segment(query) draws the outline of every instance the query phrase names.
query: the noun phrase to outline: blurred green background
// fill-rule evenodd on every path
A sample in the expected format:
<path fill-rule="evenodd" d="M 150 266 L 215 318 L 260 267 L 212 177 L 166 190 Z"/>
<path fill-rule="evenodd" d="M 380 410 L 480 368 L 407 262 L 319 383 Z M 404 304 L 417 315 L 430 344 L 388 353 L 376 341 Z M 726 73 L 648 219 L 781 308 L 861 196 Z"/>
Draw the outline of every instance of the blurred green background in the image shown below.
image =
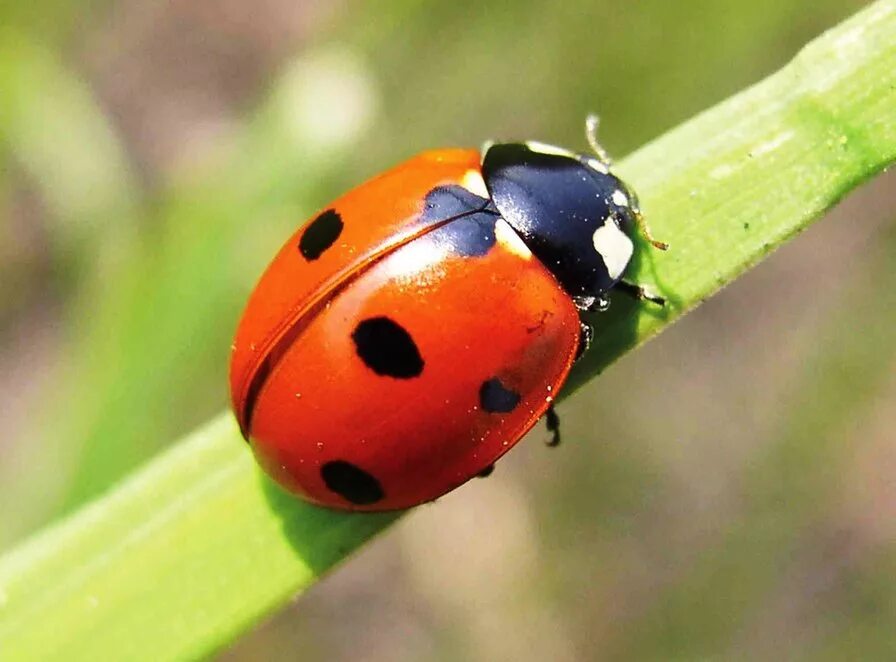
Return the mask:
<path fill-rule="evenodd" d="M 1 0 L 0 7 L 0 411 L 7 432 L 0 439 L 0 548 L 103 491 L 152 454 L 224 407 L 230 338 L 243 302 L 261 269 L 298 222 L 346 188 L 425 147 L 478 144 L 488 138 L 534 138 L 581 148 L 585 113 L 601 113 L 603 143 L 618 156 L 780 67 L 808 40 L 865 4 L 849 0 L 507 2 L 151 0 Z M 896 399 L 896 271 L 892 267 L 896 181 L 891 172 L 854 195 L 812 230 L 562 405 L 566 444 L 556 451 L 541 448 L 542 430 L 500 464 L 494 475 L 414 512 L 295 604 L 221 655 L 223 660 L 308 660 L 889 659 L 896 657 Z"/>

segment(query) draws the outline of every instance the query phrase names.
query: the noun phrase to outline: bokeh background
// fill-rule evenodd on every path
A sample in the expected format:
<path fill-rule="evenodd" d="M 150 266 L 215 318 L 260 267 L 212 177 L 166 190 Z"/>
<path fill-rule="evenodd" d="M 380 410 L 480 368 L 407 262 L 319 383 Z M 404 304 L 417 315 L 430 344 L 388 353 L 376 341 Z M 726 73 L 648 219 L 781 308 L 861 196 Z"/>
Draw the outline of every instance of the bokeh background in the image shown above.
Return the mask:
<path fill-rule="evenodd" d="M 808 40 L 863 6 L 855 0 L 534 1 L 492 2 L 297 0 L 3 0 L 0 4 L 0 374 L 0 549 L 104 490 L 132 468 L 225 407 L 228 347 L 241 305 L 262 268 L 298 222 L 344 189 L 423 148 L 522 136 L 583 148 L 582 120 L 589 110 L 601 113 L 603 143 L 619 156 L 780 67 Z M 406 517 L 293 605 L 221 654 L 221 660 L 388 660 L 893 659 L 896 655 L 896 380 L 893 375 L 896 329 L 896 181 L 891 173 L 853 195 L 817 225 L 657 339 L 564 402 L 565 446 L 543 449 L 539 430 L 501 463 L 494 474 Z"/>

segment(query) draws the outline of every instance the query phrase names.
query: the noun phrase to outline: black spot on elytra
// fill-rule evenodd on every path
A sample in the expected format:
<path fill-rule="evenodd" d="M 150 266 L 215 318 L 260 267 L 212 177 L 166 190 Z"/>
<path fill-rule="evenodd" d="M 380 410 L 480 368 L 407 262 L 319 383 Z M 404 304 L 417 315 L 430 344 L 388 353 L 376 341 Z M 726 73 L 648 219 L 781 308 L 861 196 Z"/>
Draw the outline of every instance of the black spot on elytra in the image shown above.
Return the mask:
<path fill-rule="evenodd" d="M 342 460 L 336 460 L 325 463 L 321 468 L 321 476 L 327 487 L 355 505 L 368 505 L 378 502 L 385 496 L 380 484 L 372 475 L 353 464 Z"/>
<path fill-rule="evenodd" d="M 329 208 L 308 224 L 301 236 L 299 243 L 299 249 L 302 256 L 309 261 L 318 259 L 337 239 L 343 230 L 344 224 L 338 212 Z"/>
<path fill-rule="evenodd" d="M 425 196 L 423 210 L 419 220 L 429 223 L 447 220 L 482 210 L 489 204 L 489 200 L 476 195 L 459 185 L 446 185 L 431 189 Z"/>
<path fill-rule="evenodd" d="M 447 245 L 451 252 L 462 257 L 480 257 L 486 255 L 496 243 L 495 226 L 498 217 L 488 212 L 480 212 L 454 220 L 436 231 L 434 239 Z"/>
<path fill-rule="evenodd" d="M 496 210 L 489 208 L 490 201 L 477 195 L 458 185 L 438 186 L 427 193 L 420 220 L 426 223 L 436 223 L 454 219 L 427 235 L 427 239 L 449 248 L 453 253 L 465 257 L 475 257 L 485 255 L 495 243 L 495 223 L 499 216 Z"/>
<path fill-rule="evenodd" d="M 424 362 L 412 337 L 402 326 L 387 317 L 376 317 L 362 320 L 351 334 L 358 355 L 369 368 L 379 375 L 403 379 L 407 379 L 419 376 L 423 370 Z"/>
<path fill-rule="evenodd" d="M 482 383 L 479 393 L 480 404 L 485 411 L 491 413 L 507 413 L 512 411 L 519 403 L 521 398 L 518 393 L 504 386 L 498 378 L 492 378 Z"/>

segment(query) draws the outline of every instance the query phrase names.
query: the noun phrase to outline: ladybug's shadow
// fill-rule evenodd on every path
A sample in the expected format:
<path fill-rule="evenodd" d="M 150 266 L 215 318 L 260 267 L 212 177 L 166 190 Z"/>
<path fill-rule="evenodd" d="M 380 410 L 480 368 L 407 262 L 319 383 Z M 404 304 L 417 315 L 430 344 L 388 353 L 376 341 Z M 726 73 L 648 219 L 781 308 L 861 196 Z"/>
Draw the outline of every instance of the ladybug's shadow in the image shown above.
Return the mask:
<path fill-rule="evenodd" d="M 316 575 L 320 575 L 348 556 L 367 540 L 384 529 L 402 515 L 404 511 L 381 513 L 353 513 L 331 510 L 310 504 L 284 490 L 259 469 L 257 474 L 261 489 L 273 513 L 279 521 L 283 535 L 307 568 Z"/>

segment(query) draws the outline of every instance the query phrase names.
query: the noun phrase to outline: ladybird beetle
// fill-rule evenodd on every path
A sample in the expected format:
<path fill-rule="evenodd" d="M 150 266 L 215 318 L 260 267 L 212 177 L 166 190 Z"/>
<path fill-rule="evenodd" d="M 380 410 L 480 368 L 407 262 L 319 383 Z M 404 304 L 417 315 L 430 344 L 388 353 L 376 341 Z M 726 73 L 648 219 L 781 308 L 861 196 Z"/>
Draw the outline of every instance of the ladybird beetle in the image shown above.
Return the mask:
<path fill-rule="evenodd" d="M 433 500 L 489 469 L 547 412 L 552 423 L 551 404 L 589 338 L 579 313 L 604 306 L 606 293 L 619 281 L 634 252 L 628 232 L 636 224 L 651 241 L 630 188 L 610 172 L 609 161 L 595 138 L 596 120 L 589 118 L 588 137 L 595 154 L 583 154 L 536 142 L 488 144 L 483 150 L 441 149 L 424 152 L 340 197 L 292 235 L 266 270 L 250 298 L 234 339 L 230 375 L 232 404 L 242 432 L 265 471 L 289 491 L 319 505 L 338 509 L 372 511 L 402 509 Z"/>

